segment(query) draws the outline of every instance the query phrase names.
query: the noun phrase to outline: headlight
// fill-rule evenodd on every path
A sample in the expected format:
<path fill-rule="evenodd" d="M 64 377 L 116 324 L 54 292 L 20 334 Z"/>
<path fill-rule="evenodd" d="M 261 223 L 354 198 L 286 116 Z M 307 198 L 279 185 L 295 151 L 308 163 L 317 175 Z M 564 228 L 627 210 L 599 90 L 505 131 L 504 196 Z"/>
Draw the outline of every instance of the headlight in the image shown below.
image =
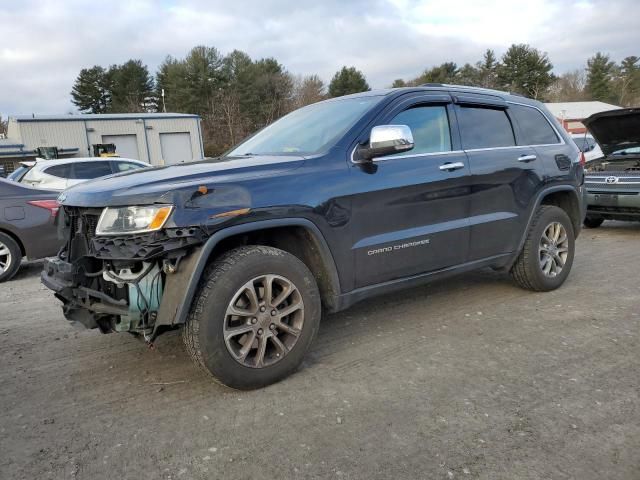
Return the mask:
<path fill-rule="evenodd" d="M 107 235 L 130 234 L 157 231 L 163 227 L 171 213 L 173 209 L 173 205 L 151 205 L 147 206 L 109 207 L 104 209 L 97 224 L 96 235 Z"/>

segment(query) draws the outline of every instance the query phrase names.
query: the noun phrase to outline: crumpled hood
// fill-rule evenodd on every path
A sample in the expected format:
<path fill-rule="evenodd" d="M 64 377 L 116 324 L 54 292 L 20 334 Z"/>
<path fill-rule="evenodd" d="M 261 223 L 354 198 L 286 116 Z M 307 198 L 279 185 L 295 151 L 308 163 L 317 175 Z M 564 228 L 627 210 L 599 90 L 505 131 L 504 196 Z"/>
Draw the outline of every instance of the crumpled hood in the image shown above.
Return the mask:
<path fill-rule="evenodd" d="M 609 155 L 613 152 L 618 150 L 640 146 L 640 108 L 631 108 L 627 109 L 620 109 L 597 113 L 584 120 L 583 123 L 599 144 L 604 154 Z"/>
<path fill-rule="evenodd" d="M 82 207 L 121 206 L 139 204 L 166 203 L 179 204 L 191 197 L 201 184 L 211 188 L 215 185 L 231 183 L 252 178 L 278 175 L 301 166 L 305 157 L 288 156 L 267 156 L 223 157 L 163 167 L 152 167 L 114 175 L 82 183 L 68 189 L 61 194 L 59 199 L 64 205 Z"/>

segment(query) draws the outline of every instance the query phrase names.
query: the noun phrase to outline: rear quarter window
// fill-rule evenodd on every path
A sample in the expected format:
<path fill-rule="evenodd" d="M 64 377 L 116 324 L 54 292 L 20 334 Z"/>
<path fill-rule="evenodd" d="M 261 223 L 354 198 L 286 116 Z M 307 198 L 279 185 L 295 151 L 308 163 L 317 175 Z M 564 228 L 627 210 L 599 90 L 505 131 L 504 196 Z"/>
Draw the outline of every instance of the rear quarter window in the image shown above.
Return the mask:
<path fill-rule="evenodd" d="M 541 112 L 535 108 L 518 105 L 510 105 L 509 110 L 510 114 L 514 117 L 519 127 L 520 133 L 519 144 L 524 145 L 538 145 L 555 144 L 560 143 L 558 137 L 549 122 Z"/>
<path fill-rule="evenodd" d="M 124 172 L 138 169 L 143 168 L 141 165 L 135 163 L 129 162 L 119 161 L 115 161 L 111 163 L 113 163 L 115 172 Z"/>
<path fill-rule="evenodd" d="M 59 178 L 63 178 L 67 179 L 70 178 L 71 172 L 71 164 L 63 164 L 61 165 L 55 165 L 47 168 L 43 170 L 43 173 L 54 176 Z"/>
<path fill-rule="evenodd" d="M 502 147 L 515 146 L 515 139 L 513 129 L 511 123 L 504 110 L 500 109 L 480 107 L 469 107 L 461 106 L 457 111 L 458 120 L 464 149 L 472 149 Z"/>

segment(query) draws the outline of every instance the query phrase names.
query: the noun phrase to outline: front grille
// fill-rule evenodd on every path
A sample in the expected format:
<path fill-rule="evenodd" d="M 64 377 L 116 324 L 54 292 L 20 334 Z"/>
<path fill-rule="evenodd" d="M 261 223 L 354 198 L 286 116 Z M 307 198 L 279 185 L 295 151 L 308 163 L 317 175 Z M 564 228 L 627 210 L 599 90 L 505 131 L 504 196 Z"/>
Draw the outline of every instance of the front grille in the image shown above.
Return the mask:
<path fill-rule="evenodd" d="M 96 230 L 99 218 L 99 215 L 91 214 L 87 214 L 83 216 L 83 221 L 84 233 L 87 237 L 88 240 L 96 236 Z"/>
<path fill-rule="evenodd" d="M 92 211 L 86 211 L 86 209 L 73 209 L 70 213 L 69 209 L 66 209 L 69 220 L 70 232 L 72 236 L 81 235 L 85 236 L 88 239 L 95 237 L 97 225 L 99 218 L 99 214 L 97 214 Z"/>
<path fill-rule="evenodd" d="M 616 182 L 610 185 L 636 185 L 640 186 L 640 175 L 636 172 L 599 172 L 597 173 L 593 173 L 586 175 L 585 182 L 591 184 L 608 184 L 607 179 L 611 178 L 615 178 Z"/>
<path fill-rule="evenodd" d="M 64 210 L 65 224 L 68 229 L 68 249 L 71 259 L 75 259 L 88 253 L 90 240 L 96 236 L 96 228 L 102 209 L 98 208 L 82 208 L 65 206 Z"/>

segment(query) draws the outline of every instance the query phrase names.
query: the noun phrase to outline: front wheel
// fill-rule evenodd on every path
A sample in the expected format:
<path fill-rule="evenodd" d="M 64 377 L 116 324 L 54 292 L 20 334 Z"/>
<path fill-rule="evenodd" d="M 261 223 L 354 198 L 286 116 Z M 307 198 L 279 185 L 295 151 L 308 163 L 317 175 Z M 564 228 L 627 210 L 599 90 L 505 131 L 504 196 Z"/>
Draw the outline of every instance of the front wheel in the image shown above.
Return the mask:
<path fill-rule="evenodd" d="M 511 270 L 511 274 L 516 283 L 523 288 L 536 291 L 547 291 L 555 289 L 562 285 L 566 279 L 571 269 L 575 250 L 575 238 L 573 226 L 566 212 L 557 206 L 547 205 L 542 205 L 538 209 L 530 226 L 524 246 Z"/>
<path fill-rule="evenodd" d="M 232 250 L 211 264 L 205 273 L 191 313 L 183 332 L 186 347 L 196 364 L 213 376 L 215 380 L 229 387 L 243 390 L 259 388 L 281 380 L 296 370 L 312 342 L 318 329 L 321 315 L 320 297 L 314 277 L 304 263 L 295 256 L 276 248 L 261 246 L 247 246 Z"/>

